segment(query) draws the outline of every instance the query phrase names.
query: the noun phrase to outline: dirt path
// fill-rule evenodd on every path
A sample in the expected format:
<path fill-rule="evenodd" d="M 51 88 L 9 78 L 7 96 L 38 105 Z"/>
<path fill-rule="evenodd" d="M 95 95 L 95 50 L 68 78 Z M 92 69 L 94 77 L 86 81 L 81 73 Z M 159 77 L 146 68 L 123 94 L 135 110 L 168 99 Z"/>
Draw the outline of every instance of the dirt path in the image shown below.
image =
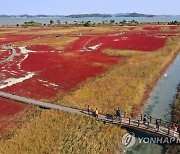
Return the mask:
<path fill-rule="evenodd" d="M 15 57 L 17 53 L 16 52 L 15 48 L 14 48 L 11 46 L 7 47 L 6 46 L 6 50 L 10 49 L 12 52 L 12 54 L 8 57 L 7 58 L 0 61 L 0 64 L 11 61 L 14 57 L 14 55 Z"/>
<path fill-rule="evenodd" d="M 87 45 L 93 40 L 99 37 L 96 37 L 98 36 L 94 37 L 90 39 L 84 44 L 83 49 L 85 51 L 89 51 L 87 52 L 92 51 L 88 49 Z"/>

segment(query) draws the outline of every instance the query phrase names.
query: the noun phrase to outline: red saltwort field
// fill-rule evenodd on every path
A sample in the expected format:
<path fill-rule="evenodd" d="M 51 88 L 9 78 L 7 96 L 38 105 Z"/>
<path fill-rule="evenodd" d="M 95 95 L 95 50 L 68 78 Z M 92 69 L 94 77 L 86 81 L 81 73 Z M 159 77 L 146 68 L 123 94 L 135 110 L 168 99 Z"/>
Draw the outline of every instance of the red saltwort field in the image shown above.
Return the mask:
<path fill-rule="evenodd" d="M 170 30 L 175 30 L 180 26 L 169 26 Z"/>
<path fill-rule="evenodd" d="M 11 54 L 12 53 L 11 50 L 8 50 L 0 49 L 1 50 L 0 55 L 0 61 L 5 59 L 9 57 Z"/>
<path fill-rule="evenodd" d="M 0 38 L 0 45 L 5 44 L 16 42 L 23 41 L 25 41 L 37 38 L 40 36 L 36 35 L 19 35 L 15 34 L 17 35 L 13 34 L 7 34 L 2 36 L 4 37 L 2 38 L 5 38 L 1 40 Z"/>
<path fill-rule="evenodd" d="M 26 47 L 22 47 L 16 48 L 16 53 L 11 60 L 0 64 L 0 90 L 10 93 L 14 93 L 18 95 L 40 100 L 46 100 L 53 99 L 57 94 L 64 93 L 74 89 L 80 84 L 86 81 L 87 79 L 95 77 L 103 73 L 112 66 L 116 64 L 125 57 L 119 56 L 114 56 L 108 55 L 102 52 L 105 49 L 135 50 L 150 52 L 154 52 L 158 49 L 164 46 L 166 42 L 166 38 L 157 37 L 157 36 L 139 32 L 128 32 L 124 34 L 120 33 L 109 35 L 78 36 L 78 40 L 70 44 L 62 51 L 58 51 L 52 47 L 47 45 L 37 45 Z M 2 99 L 0 99 L 1 106 L 0 107 L 0 118 L 16 114 L 23 110 L 27 106 Z M 10 43 L 35 39 L 40 37 L 37 35 L 21 35 L 10 34 L 3 36 L 6 39 L 0 39 L 0 45 Z M 9 51 L 0 54 L 0 60 L 10 55 Z M 154 29 L 159 30 L 159 28 L 149 28 L 145 27 L 146 30 L 154 31 Z"/>
<path fill-rule="evenodd" d="M 3 64 L 3 77 L 0 78 L 4 81 L 2 88 L 5 92 L 15 93 L 19 95 L 33 98 L 38 99 L 49 99 L 55 97 L 57 93 L 62 91 L 65 92 L 71 90 L 81 83 L 89 78 L 94 77 L 104 72 L 107 68 L 107 67 L 115 64 L 124 57 L 117 56 L 111 56 L 103 53 L 102 50 L 108 48 L 115 49 L 132 50 L 153 51 L 164 46 L 166 41 L 166 38 L 160 38 L 152 36 L 148 36 L 143 34 L 135 34 L 125 34 L 117 36 L 99 36 L 95 37 L 89 36 L 84 36 L 80 37 L 77 41 L 70 45 L 63 51 L 54 51 L 53 47 L 45 46 L 34 46 L 26 48 L 21 49 L 21 52 L 27 54 L 21 54 L 18 56 L 14 57 L 13 61 Z M 13 82 L 11 78 L 16 78 Z M 6 80 L 10 77 L 10 81 Z"/>
<path fill-rule="evenodd" d="M 16 114 L 25 108 L 25 106 L 27 105 L 23 104 L 18 103 L 18 104 L 15 102 L 1 98 L 0 99 L 1 104 L 0 107 L 0 119 L 4 117 L 5 116 L 15 115 Z"/>
<path fill-rule="evenodd" d="M 161 29 L 161 26 L 146 26 L 142 28 L 145 30 L 154 31 L 157 31 Z"/>
<path fill-rule="evenodd" d="M 14 127 L 17 123 L 21 121 L 22 117 L 27 115 L 25 111 L 26 108 L 28 108 L 27 105 L 18 103 L 13 101 L 8 100 L 1 98 L 0 99 L 0 137 L 6 134 L 7 132 L 12 131 L 13 128 L 14 130 Z"/>

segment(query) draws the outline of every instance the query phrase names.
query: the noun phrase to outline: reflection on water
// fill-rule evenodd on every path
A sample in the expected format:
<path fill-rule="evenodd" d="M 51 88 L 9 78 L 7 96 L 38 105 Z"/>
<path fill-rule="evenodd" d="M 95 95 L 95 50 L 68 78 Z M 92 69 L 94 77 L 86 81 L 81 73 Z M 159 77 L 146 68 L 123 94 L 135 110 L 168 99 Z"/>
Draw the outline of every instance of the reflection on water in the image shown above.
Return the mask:
<path fill-rule="evenodd" d="M 162 154 L 164 153 L 164 149 L 162 145 L 154 144 L 147 144 L 143 142 L 148 140 L 143 140 L 143 138 L 147 138 L 147 137 L 149 138 L 154 137 L 158 137 L 158 136 L 148 133 L 144 131 L 140 131 L 132 129 L 128 129 L 129 132 L 134 132 L 134 133 L 136 137 L 136 142 L 134 146 L 126 150 L 128 151 L 125 153 L 130 154 Z M 139 138 L 142 140 L 137 139 Z"/>
<path fill-rule="evenodd" d="M 149 99 L 148 99 L 147 103 L 142 111 L 142 113 L 147 115 L 150 116 L 150 115 L 156 118 L 160 118 L 167 121 L 170 121 L 172 117 L 171 116 L 172 108 L 175 97 L 177 93 L 177 86 L 179 85 L 180 81 L 180 55 L 179 55 L 174 62 L 167 71 L 162 77 L 156 86 L 151 94 Z M 150 144 L 141 144 L 137 143 L 130 149 L 128 149 L 127 154 L 152 154 L 157 153 L 155 154 L 160 154 L 164 153 L 163 148 L 164 147 L 160 145 Z M 135 134 L 139 135 L 136 131 Z M 143 133 L 141 132 L 141 134 L 145 134 Z"/>
<path fill-rule="evenodd" d="M 154 144 L 153 145 L 149 144 L 148 145 L 144 143 L 140 143 L 142 144 L 136 142 L 136 144 L 132 147 L 134 148 L 129 150 L 128 149 L 127 154 L 163 154 L 164 152 L 164 150 L 162 146 Z"/>

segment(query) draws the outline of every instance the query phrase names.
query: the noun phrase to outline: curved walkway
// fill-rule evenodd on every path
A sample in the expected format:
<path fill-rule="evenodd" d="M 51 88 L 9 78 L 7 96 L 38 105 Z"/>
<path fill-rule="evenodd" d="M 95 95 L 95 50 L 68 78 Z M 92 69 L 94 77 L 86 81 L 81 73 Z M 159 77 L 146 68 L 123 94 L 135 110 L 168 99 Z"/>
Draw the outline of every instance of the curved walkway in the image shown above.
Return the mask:
<path fill-rule="evenodd" d="M 7 62 L 8 62 L 13 59 L 16 54 L 16 50 L 11 46 L 6 48 L 6 49 L 10 49 L 12 52 L 12 54 L 8 57 L 7 58 L 0 61 L 0 64 Z"/>
<path fill-rule="evenodd" d="M 92 50 L 90 50 L 88 49 L 87 45 L 93 40 L 99 37 L 96 37 L 98 36 L 94 37 L 90 39 L 84 44 L 83 49 L 83 50 L 88 52 Z"/>
<path fill-rule="evenodd" d="M 109 115 L 104 115 L 100 114 L 98 117 L 98 119 L 102 120 L 103 122 L 108 123 L 119 125 L 125 127 L 127 127 L 144 131 L 152 133 L 157 135 L 160 136 L 171 138 L 175 139 L 180 140 L 179 134 L 175 134 L 174 136 L 174 132 L 171 130 L 162 126 L 159 127 L 159 130 L 155 130 L 156 125 L 155 125 L 151 123 L 144 124 L 141 120 L 132 119 L 128 118 L 121 118 L 121 120 L 112 118 L 115 116 Z M 12 100 L 19 102 L 33 105 L 41 107 L 45 109 L 53 109 L 68 112 L 79 114 L 89 115 L 88 114 L 88 112 L 86 111 L 81 110 L 63 106 L 59 105 L 52 104 L 34 100 L 19 96 L 10 94 L 4 92 L 0 92 L 0 97 Z"/>

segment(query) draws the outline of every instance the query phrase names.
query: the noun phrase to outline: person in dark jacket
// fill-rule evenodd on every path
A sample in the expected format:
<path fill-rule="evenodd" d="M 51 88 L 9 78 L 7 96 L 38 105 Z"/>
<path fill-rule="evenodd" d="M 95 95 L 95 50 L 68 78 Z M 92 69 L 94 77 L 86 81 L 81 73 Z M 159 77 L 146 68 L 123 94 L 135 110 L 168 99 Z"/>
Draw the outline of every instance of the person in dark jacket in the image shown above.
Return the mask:
<path fill-rule="evenodd" d="M 156 126 L 156 130 L 159 130 L 159 119 L 156 119 L 156 124 L 155 122 Z"/>
<path fill-rule="evenodd" d="M 120 118 L 118 119 L 120 120 L 122 114 L 120 109 L 118 108 L 117 107 L 116 114 L 116 118 Z"/>
<path fill-rule="evenodd" d="M 90 105 L 88 105 L 88 114 L 92 113 L 91 112 Z"/>
<path fill-rule="evenodd" d="M 146 124 L 147 120 L 146 114 L 145 116 L 144 114 L 143 123 Z"/>

